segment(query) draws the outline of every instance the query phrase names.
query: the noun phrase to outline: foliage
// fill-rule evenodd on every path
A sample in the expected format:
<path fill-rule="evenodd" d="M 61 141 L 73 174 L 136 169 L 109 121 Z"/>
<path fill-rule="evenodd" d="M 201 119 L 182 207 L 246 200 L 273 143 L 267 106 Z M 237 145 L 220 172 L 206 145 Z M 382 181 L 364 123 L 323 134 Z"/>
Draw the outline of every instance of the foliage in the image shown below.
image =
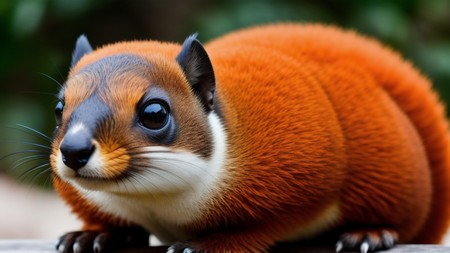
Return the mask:
<path fill-rule="evenodd" d="M 400 52 L 409 59 L 431 79 L 445 101 L 450 101 L 450 1 L 444 0 L 370 0 L 366 1 L 352 0 L 339 1 L 323 0 L 314 1 L 274 0 L 218 0 L 214 1 L 200 0 L 136 0 L 132 1 L 118 0 L 113 1 L 101 0 L 92 1 L 86 0 L 0 0 L 0 82 L 0 114 L 3 125 L 12 125 L 22 123 L 51 134 L 54 124 L 52 111 L 57 99 L 50 94 L 55 94 L 67 74 L 72 48 L 77 37 L 85 32 L 92 44 L 97 46 L 121 40 L 146 39 L 168 40 L 181 42 L 189 34 L 196 31 L 200 33 L 200 39 L 205 41 L 228 31 L 254 24 L 285 21 L 318 22 L 333 24 L 356 30 L 364 34 L 377 38 Z M 1 131 L 0 140 L 9 137 L 8 131 Z"/>

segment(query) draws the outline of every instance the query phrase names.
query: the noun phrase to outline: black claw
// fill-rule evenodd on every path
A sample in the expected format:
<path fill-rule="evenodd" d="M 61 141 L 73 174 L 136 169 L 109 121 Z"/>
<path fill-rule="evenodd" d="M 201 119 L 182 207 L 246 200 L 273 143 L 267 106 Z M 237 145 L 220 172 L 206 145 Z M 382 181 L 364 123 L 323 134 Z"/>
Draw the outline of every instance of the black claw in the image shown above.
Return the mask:
<path fill-rule="evenodd" d="M 109 241 L 110 237 L 111 237 L 110 234 L 106 233 L 101 233 L 96 236 L 93 243 L 93 247 L 94 253 L 100 253 L 104 252 L 108 241 Z"/>
<path fill-rule="evenodd" d="M 57 251 L 61 253 L 92 253 L 90 252 L 98 253 L 107 252 L 111 248 L 127 248 L 144 246 L 148 246 L 148 239 L 149 233 L 141 228 L 133 227 L 135 228 L 129 228 L 119 229 L 107 232 L 95 231 L 80 231 L 68 233 L 60 237 L 58 244 L 56 246 Z"/>
<path fill-rule="evenodd" d="M 381 239 L 383 244 L 386 249 L 392 248 L 395 244 L 397 240 L 397 238 L 390 233 L 386 231 L 383 231 L 381 235 Z"/>
<path fill-rule="evenodd" d="M 79 236 L 77 238 L 74 245 L 74 253 L 84 253 L 91 252 L 94 250 L 93 249 L 92 245 L 94 240 L 99 233 L 98 232 L 90 231 L 89 232 L 85 232 L 83 233 Z M 75 245 L 76 246 L 78 247 L 76 251 Z"/>
<path fill-rule="evenodd" d="M 344 250 L 356 250 L 362 253 L 372 252 L 392 248 L 395 244 L 397 240 L 397 236 L 396 232 L 392 232 L 387 230 L 382 230 L 382 231 L 366 233 L 362 232 L 347 233 L 341 236 L 340 240 L 336 243 L 336 252 L 340 252 Z"/>
<path fill-rule="evenodd" d="M 347 233 L 343 235 L 342 235 L 339 241 L 339 242 L 341 249 L 353 249 L 357 247 L 361 240 L 362 238 L 357 234 Z"/>
<path fill-rule="evenodd" d="M 82 248 L 78 242 L 75 242 L 73 245 L 73 253 L 82 253 L 83 249 Z"/>
<path fill-rule="evenodd" d="M 192 253 L 198 253 L 199 251 L 195 249 L 194 248 L 191 243 L 187 242 L 178 242 L 169 247 L 169 248 L 167 252 L 174 253 L 183 253 L 187 252 Z"/>
<path fill-rule="evenodd" d="M 366 253 L 373 250 L 373 245 L 370 244 L 368 240 L 365 240 L 361 242 L 360 247 L 360 252 L 362 253 Z"/>
<path fill-rule="evenodd" d="M 362 253 L 371 252 L 378 249 L 382 248 L 382 243 L 379 237 L 375 237 L 368 235 L 367 234 L 364 238 L 364 239 L 360 244 L 360 250 Z"/>
<path fill-rule="evenodd" d="M 93 252 L 96 253 L 101 253 L 103 251 L 102 246 L 97 243 L 94 242 L 93 248 Z"/>
<path fill-rule="evenodd" d="M 82 232 L 70 232 L 72 233 L 68 233 L 61 237 L 60 238 L 59 242 L 57 245 L 57 251 L 61 253 L 68 253 L 73 252 L 73 246 L 76 240 L 76 238 L 82 234 Z"/>

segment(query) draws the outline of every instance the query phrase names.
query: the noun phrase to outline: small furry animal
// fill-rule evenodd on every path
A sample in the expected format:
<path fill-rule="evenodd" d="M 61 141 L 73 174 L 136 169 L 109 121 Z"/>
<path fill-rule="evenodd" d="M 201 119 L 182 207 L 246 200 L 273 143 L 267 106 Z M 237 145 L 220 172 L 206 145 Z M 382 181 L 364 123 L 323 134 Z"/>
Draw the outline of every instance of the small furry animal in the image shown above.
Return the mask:
<path fill-rule="evenodd" d="M 268 252 L 276 243 L 325 238 L 333 238 L 337 250 L 356 249 L 365 252 L 394 247 L 395 243 L 439 243 L 447 228 L 449 216 L 450 168 L 448 125 L 444 115 L 444 109 L 427 79 L 395 53 L 372 40 L 338 28 L 312 24 L 276 24 L 250 28 L 228 34 L 203 46 L 193 34 L 181 45 L 155 41 L 121 42 L 93 50 L 85 36 L 81 36 L 77 42 L 68 79 L 61 91 L 55 110 L 57 125 L 52 144 L 51 164 L 55 188 L 84 223 L 83 230 L 63 235 L 57 247 L 60 252 L 106 251 L 110 248 L 147 245 L 150 232 L 170 246 L 166 252 Z"/>

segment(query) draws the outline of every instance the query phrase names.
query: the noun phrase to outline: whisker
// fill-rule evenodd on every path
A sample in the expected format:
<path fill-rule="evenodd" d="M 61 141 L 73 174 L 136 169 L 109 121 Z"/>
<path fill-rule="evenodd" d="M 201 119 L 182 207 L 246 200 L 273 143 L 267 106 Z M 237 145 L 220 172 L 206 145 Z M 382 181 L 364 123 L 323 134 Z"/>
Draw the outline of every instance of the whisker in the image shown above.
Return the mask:
<path fill-rule="evenodd" d="M 210 172 L 207 170 L 206 170 L 200 166 L 197 165 L 197 164 L 189 162 L 185 160 L 177 159 L 168 157 L 160 158 L 156 157 L 152 157 L 151 160 L 158 161 L 170 162 L 170 164 L 174 165 L 178 165 L 178 163 L 182 163 L 191 166 L 191 167 L 201 169 L 205 173 L 209 174 Z"/>
<path fill-rule="evenodd" d="M 142 179 L 144 181 L 146 181 L 151 185 L 156 188 L 158 188 L 154 183 L 148 180 L 143 176 L 138 173 L 134 172 L 132 172 L 133 177 L 130 178 L 130 180 L 133 179 L 136 183 L 140 184 L 144 189 L 146 187 L 146 183 L 145 185 L 142 181 L 136 179 L 136 177 Z M 137 190 L 137 187 L 134 188 Z"/>
<path fill-rule="evenodd" d="M 48 166 L 49 167 L 43 170 L 45 171 L 49 171 L 50 169 L 49 165 L 51 164 L 47 162 L 46 163 L 40 164 L 39 164 L 28 169 L 20 175 L 18 180 L 22 182 L 24 182 L 28 176 L 37 171 L 41 170 L 43 168 Z M 34 179 L 35 177 L 31 178 Z"/>
<path fill-rule="evenodd" d="M 147 173 L 150 172 L 164 179 L 168 182 L 169 182 L 170 184 L 171 180 L 165 177 L 160 173 L 157 173 L 157 171 L 165 173 L 172 176 L 170 177 L 172 177 L 176 178 L 182 182 L 187 185 L 190 185 L 189 182 L 179 175 L 169 170 L 167 170 L 157 166 L 145 164 L 141 164 L 133 163 L 132 166 L 135 167 L 139 167 L 145 169 L 146 169 Z M 135 174 L 138 175 L 146 181 L 150 183 L 152 182 L 147 178 L 138 173 Z"/>
<path fill-rule="evenodd" d="M 129 180 L 132 185 L 135 185 L 131 183 L 131 179 L 132 179 L 137 183 L 141 185 L 144 189 L 147 188 L 147 185 L 142 182 L 143 181 L 150 184 L 151 186 L 155 188 L 160 192 L 164 192 L 163 190 L 156 185 L 150 180 L 142 175 L 136 172 L 131 172 L 129 173 L 133 176 L 127 178 L 128 182 Z M 153 171 L 148 171 L 151 173 L 165 180 L 169 182 L 171 181 L 162 175 Z M 139 191 L 136 186 L 134 190 Z M 138 180 L 139 177 L 142 180 Z"/>
<path fill-rule="evenodd" d="M 38 147 L 45 149 L 51 150 L 51 147 L 41 144 L 27 141 L 17 140 L 2 140 L 4 141 L 0 141 L 0 144 L 15 143 L 23 144 Z"/>
<path fill-rule="evenodd" d="M 42 159 L 44 159 L 48 160 L 48 156 L 44 155 L 35 155 L 33 156 L 29 156 L 21 158 L 17 160 L 13 163 L 11 168 L 8 169 L 10 170 L 14 170 L 26 163 Z"/>
<path fill-rule="evenodd" d="M 43 186 L 51 186 L 51 182 L 50 181 L 52 173 L 50 167 L 44 170 L 43 170 L 34 176 L 33 177 L 33 181 L 35 177 L 37 179 L 43 177 L 44 177 L 44 179 L 42 183 Z"/>
<path fill-rule="evenodd" d="M 131 192 L 126 188 L 128 188 L 127 185 L 129 185 L 129 184 L 134 186 L 134 185 L 129 178 L 131 177 L 122 177 L 117 179 L 116 178 L 115 184 L 120 187 L 121 186 L 125 187 L 125 192 Z M 132 175 L 131 171 L 129 174 Z M 135 188 L 136 190 L 137 192 L 137 188 Z"/>
<path fill-rule="evenodd" d="M 20 93 L 27 94 L 31 94 L 46 95 L 52 96 L 56 98 L 58 98 L 57 94 L 56 94 L 52 92 L 47 92 L 31 91 L 24 91 Z"/>
<path fill-rule="evenodd" d="M 201 167 L 196 164 L 185 160 L 168 157 L 161 158 L 155 157 L 151 157 L 150 159 L 154 161 L 162 161 L 167 162 L 171 161 L 172 166 L 173 165 L 177 165 L 180 163 L 182 163 L 190 166 L 194 168 L 200 169 L 206 173 L 209 174 L 210 172 Z M 153 151 L 149 152 L 143 153 L 143 155 L 148 154 L 156 155 L 159 154 L 165 154 L 170 153 L 174 154 L 174 152 L 173 151 L 163 152 L 156 152 Z M 137 156 L 137 158 L 144 160 L 148 160 L 150 158 L 146 156 Z M 145 162 L 144 166 L 148 166 Z"/>
<path fill-rule="evenodd" d="M 45 167 L 50 165 L 50 163 L 48 162 L 44 162 L 46 163 L 39 164 L 30 168 L 26 170 L 25 171 L 23 174 L 28 174 L 39 170 Z M 47 169 L 49 169 L 48 167 Z"/>
<path fill-rule="evenodd" d="M 43 183 L 44 186 L 51 186 L 52 184 L 51 179 L 52 181 L 52 176 L 53 174 L 51 169 L 49 166 L 49 169 L 42 172 L 41 173 L 45 172 L 43 173 L 47 172 L 49 173 Z"/>
<path fill-rule="evenodd" d="M 29 127 L 25 125 L 19 124 L 15 124 L 21 128 L 17 128 L 11 127 L 14 129 L 16 129 L 29 134 L 33 133 L 40 137 L 49 142 L 51 142 L 51 138 L 45 134 L 33 128 Z"/>
<path fill-rule="evenodd" d="M 54 67 L 54 68 L 59 75 L 59 77 L 63 80 L 65 80 L 65 78 L 55 62 L 53 61 L 51 61 L 51 62 Z"/>
<path fill-rule="evenodd" d="M 130 155 L 134 155 L 151 154 L 155 154 L 162 153 L 160 154 L 174 153 L 173 151 L 169 150 L 165 151 L 161 150 L 157 151 L 150 151 L 146 150 L 136 151 L 131 151 L 134 149 L 129 149 L 128 152 Z M 141 148 L 135 148 L 138 149 L 143 149 Z"/>
<path fill-rule="evenodd" d="M 47 74 L 41 72 L 37 72 L 37 74 L 39 74 L 48 78 L 57 84 L 58 84 L 58 85 L 61 89 L 63 86 L 64 85 L 59 82 L 54 78 Z"/>
<path fill-rule="evenodd" d="M 28 150 L 24 150 L 18 151 L 5 155 L 1 157 L 0 156 L 0 160 L 2 160 L 9 157 L 16 155 L 22 154 L 35 153 L 46 154 L 48 153 L 41 151 L 43 150 L 30 149 Z"/>
<path fill-rule="evenodd" d="M 182 163 L 190 165 L 194 167 L 201 168 L 201 167 L 194 163 L 189 162 L 185 160 L 178 159 L 167 157 L 161 158 L 155 157 L 151 157 L 151 160 L 158 161 L 169 161 Z"/>
<path fill-rule="evenodd" d="M 37 183 L 38 179 L 44 176 L 44 181 L 45 183 L 46 181 L 48 186 L 49 178 L 51 175 L 51 171 L 48 166 L 48 168 L 45 169 L 33 175 L 30 180 L 31 184 L 32 185 Z"/>
<path fill-rule="evenodd" d="M 130 184 L 134 189 L 137 193 L 139 191 L 137 185 L 136 187 L 135 183 L 137 184 L 141 185 L 144 189 L 146 188 L 146 184 L 145 184 L 136 178 L 136 177 L 140 177 L 140 178 L 145 180 L 145 178 L 141 176 L 137 173 L 131 172 L 132 176 L 125 179 L 123 179 L 123 181 L 127 182 L 131 183 Z M 156 188 L 158 188 L 151 182 L 147 182 L 151 185 Z M 128 185 L 129 184 L 125 183 L 124 185 Z M 135 182 L 134 184 L 133 181 Z M 127 190 L 129 191 L 128 188 Z"/>

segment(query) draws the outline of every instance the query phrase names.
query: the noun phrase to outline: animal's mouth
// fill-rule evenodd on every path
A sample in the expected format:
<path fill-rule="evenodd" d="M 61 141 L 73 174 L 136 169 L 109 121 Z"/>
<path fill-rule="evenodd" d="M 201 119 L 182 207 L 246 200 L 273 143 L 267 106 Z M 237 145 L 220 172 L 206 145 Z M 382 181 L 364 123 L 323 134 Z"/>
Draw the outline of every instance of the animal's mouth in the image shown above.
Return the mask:
<path fill-rule="evenodd" d="M 77 174 L 70 178 L 66 178 L 68 183 L 72 185 L 76 186 L 80 189 L 88 190 L 93 191 L 91 190 L 98 191 L 96 190 L 103 191 L 115 185 L 122 180 L 118 179 L 120 178 L 107 178 L 99 176 L 89 175 L 85 175 Z"/>
<path fill-rule="evenodd" d="M 64 156 L 60 150 L 56 155 L 56 162 L 54 165 L 59 176 L 67 181 L 72 181 L 81 184 L 88 183 L 92 184 L 95 183 L 102 184 L 119 180 L 124 177 L 128 167 L 128 159 L 124 159 L 123 156 L 113 157 L 115 159 L 109 159 L 112 153 L 103 154 L 99 145 L 97 145 L 95 149 L 82 167 L 69 166 L 72 164 L 64 160 Z"/>
<path fill-rule="evenodd" d="M 75 177 L 76 180 L 90 181 L 94 182 L 98 182 L 107 181 L 108 179 L 102 177 L 96 176 L 88 176 L 77 174 Z"/>
<path fill-rule="evenodd" d="M 73 180 L 78 181 L 88 182 L 95 183 L 109 183 L 118 181 L 122 180 L 127 176 L 123 174 L 116 175 L 112 176 L 99 175 L 96 173 L 89 173 L 83 174 L 79 172 L 78 172 L 74 174 Z"/>

